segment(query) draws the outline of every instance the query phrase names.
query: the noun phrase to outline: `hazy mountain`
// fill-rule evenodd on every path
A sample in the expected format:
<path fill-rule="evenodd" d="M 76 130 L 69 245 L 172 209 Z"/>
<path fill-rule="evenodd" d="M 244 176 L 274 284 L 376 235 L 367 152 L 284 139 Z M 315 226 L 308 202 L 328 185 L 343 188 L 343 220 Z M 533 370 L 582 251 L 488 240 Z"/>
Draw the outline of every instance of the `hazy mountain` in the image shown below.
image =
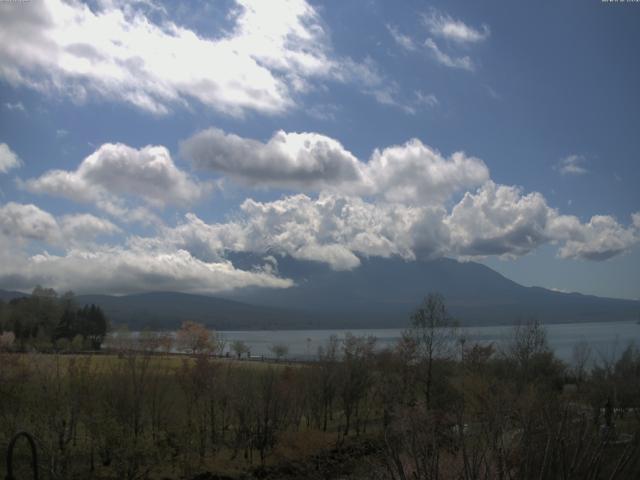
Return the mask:
<path fill-rule="evenodd" d="M 334 271 L 322 264 L 278 257 L 279 275 L 296 280 L 296 286 L 288 289 L 244 289 L 226 294 L 225 298 L 169 292 L 158 292 L 115 297 L 106 295 L 79 295 L 76 300 L 80 305 L 95 303 L 103 308 L 113 323 L 127 323 L 132 328 L 174 328 L 185 320 L 197 321 L 219 329 L 262 329 L 406 326 L 410 314 L 428 292 L 439 292 L 443 294 L 451 314 L 463 324 L 505 324 L 528 318 L 536 318 L 546 323 L 629 320 L 639 319 L 640 302 L 558 292 L 536 287 L 523 287 L 482 264 L 444 259 L 425 262 L 375 258 L 363 259 L 360 267 L 351 271 Z M 247 269 L 262 262 L 255 255 L 233 255 L 233 263 Z M 24 294 L 0 291 L 0 298 L 7 300 Z"/>
<path fill-rule="evenodd" d="M 405 325 L 409 314 L 428 292 L 439 292 L 443 294 L 451 313 L 463 323 L 472 324 L 512 323 L 520 319 L 533 317 L 548 323 L 637 319 L 640 312 L 640 302 L 597 297 L 573 293 L 563 293 L 536 287 L 525 287 L 510 280 L 486 266 L 475 262 L 460 262 L 449 259 L 407 262 L 397 258 L 389 259 L 376 258 L 362 259 L 362 265 L 355 270 L 337 272 L 317 263 L 297 261 L 286 257 L 279 259 L 278 268 L 281 275 L 294 279 L 298 286 L 285 290 L 272 291 L 247 289 L 235 292 L 228 297 L 256 304 L 309 310 L 334 322 L 362 325 Z M 238 257 L 234 261 L 249 266 L 253 259 Z"/>
<path fill-rule="evenodd" d="M 21 292 L 14 291 L 0 290 L 0 300 L 6 302 L 7 302 L 13 299 L 27 296 L 29 295 Z"/>
<path fill-rule="evenodd" d="M 197 295 L 172 292 L 155 292 L 122 296 L 94 295 L 79 295 L 76 302 L 81 305 L 94 303 L 101 306 L 113 324 L 127 323 L 131 329 L 147 327 L 154 329 L 176 328 L 183 321 L 187 320 L 202 323 L 217 329 L 231 330 L 236 329 L 272 329 L 303 328 L 311 326 L 308 318 L 295 312 L 266 306 L 257 306 L 231 300 L 202 295 Z"/>

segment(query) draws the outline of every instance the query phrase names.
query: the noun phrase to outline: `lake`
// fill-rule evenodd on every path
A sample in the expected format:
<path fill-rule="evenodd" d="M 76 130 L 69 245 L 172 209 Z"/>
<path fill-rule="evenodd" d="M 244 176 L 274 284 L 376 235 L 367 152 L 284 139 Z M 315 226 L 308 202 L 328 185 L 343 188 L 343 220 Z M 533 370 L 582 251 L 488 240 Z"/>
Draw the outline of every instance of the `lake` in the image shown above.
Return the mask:
<path fill-rule="evenodd" d="M 227 331 L 219 332 L 227 342 L 227 347 L 234 340 L 243 340 L 250 349 L 252 356 L 273 357 L 269 347 L 277 343 L 286 344 L 289 348 L 288 358 L 301 360 L 315 358 L 318 347 L 325 344 L 332 334 L 342 338 L 349 332 L 357 336 L 372 335 L 378 339 L 378 347 L 382 348 L 394 344 L 400 337 L 403 329 L 332 329 L 330 330 L 274 330 L 252 331 Z M 598 360 L 602 358 L 609 360 L 618 357 L 632 340 L 640 346 L 640 325 L 633 321 L 611 322 L 556 324 L 545 325 L 549 344 L 559 358 L 570 363 L 574 345 L 584 340 L 592 347 L 592 359 Z M 462 327 L 459 332 L 467 338 L 468 345 L 475 342 L 486 344 L 495 343 L 498 347 L 506 343 L 513 331 L 513 326 L 484 326 L 480 327 Z"/>

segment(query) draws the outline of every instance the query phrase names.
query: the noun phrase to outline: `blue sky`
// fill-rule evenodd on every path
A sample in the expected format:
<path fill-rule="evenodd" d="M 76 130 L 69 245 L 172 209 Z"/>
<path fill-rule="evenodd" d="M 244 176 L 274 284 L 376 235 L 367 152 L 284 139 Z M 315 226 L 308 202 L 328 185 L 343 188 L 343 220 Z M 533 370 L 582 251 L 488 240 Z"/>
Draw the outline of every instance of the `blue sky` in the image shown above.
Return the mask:
<path fill-rule="evenodd" d="M 278 254 L 325 263 L 337 270 L 358 268 L 362 256 L 398 257 L 411 261 L 443 256 L 481 261 L 522 284 L 624 298 L 640 298 L 640 196 L 639 181 L 640 67 L 638 61 L 640 4 L 588 2 L 521 3 L 479 2 L 355 2 L 207 2 L 99 1 L 87 3 L 50 1 L 0 4 L 0 288 L 27 289 L 40 282 L 64 290 L 116 293 L 164 289 L 213 293 L 241 287 L 288 288 L 294 283 L 277 272 Z M 229 251 L 249 251 L 263 258 L 252 270 L 240 270 L 226 258 Z"/>

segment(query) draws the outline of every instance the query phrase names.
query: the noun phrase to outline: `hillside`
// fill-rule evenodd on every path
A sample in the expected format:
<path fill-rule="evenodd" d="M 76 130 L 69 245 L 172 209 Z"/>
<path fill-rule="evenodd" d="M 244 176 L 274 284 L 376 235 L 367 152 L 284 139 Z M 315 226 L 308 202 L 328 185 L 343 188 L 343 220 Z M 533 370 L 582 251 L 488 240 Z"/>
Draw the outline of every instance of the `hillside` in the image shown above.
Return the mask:
<path fill-rule="evenodd" d="M 114 324 L 127 323 L 130 328 L 137 329 L 145 327 L 156 329 L 176 328 L 183 321 L 187 320 L 202 323 L 213 328 L 225 330 L 244 329 L 271 329 L 304 328 L 310 326 L 309 321 L 302 314 L 298 315 L 294 312 L 271 307 L 257 306 L 236 301 L 208 296 L 171 292 L 154 292 L 123 296 L 93 295 L 79 295 L 76 300 L 80 304 L 99 304 Z"/>
<path fill-rule="evenodd" d="M 407 262 L 397 258 L 389 259 L 374 258 L 362 259 L 362 265 L 355 270 L 337 272 L 316 263 L 298 261 L 288 258 L 281 258 L 278 265 L 280 274 L 295 279 L 298 286 L 285 290 L 272 291 L 247 289 L 235 292 L 227 297 L 251 303 L 310 310 L 334 323 L 382 326 L 404 326 L 409 315 L 428 291 L 443 293 L 451 313 L 464 324 L 497 324 L 512 323 L 524 318 L 534 317 L 546 323 L 579 322 L 637 319 L 640 312 L 640 302 L 591 296 L 574 293 L 563 293 L 537 287 L 525 287 L 510 280 L 486 266 L 475 262 L 460 262 L 449 259 Z M 245 259 L 247 265 L 252 261 Z"/>
<path fill-rule="evenodd" d="M 407 325 L 409 315 L 429 291 L 443 293 L 450 313 L 464 325 L 508 324 L 532 317 L 546 323 L 636 320 L 640 312 L 640 302 L 553 291 L 537 287 L 523 287 L 482 264 L 448 259 L 407 262 L 400 259 L 363 259 L 360 267 L 351 271 L 334 271 L 324 265 L 281 257 L 278 262 L 279 275 L 296 280 L 296 286 L 288 289 L 243 289 L 217 296 L 198 295 L 172 292 L 155 292 L 122 296 L 96 295 L 79 295 L 76 300 L 80 305 L 93 303 L 101 306 L 114 324 L 127 323 L 131 329 L 149 328 L 158 329 L 175 328 L 184 320 L 197 321 L 221 330 L 248 329 L 403 327 Z M 246 255 L 235 255 L 233 263 L 248 269 L 260 260 Z M 6 301 L 25 294 L 0 290 L 0 297 Z"/>

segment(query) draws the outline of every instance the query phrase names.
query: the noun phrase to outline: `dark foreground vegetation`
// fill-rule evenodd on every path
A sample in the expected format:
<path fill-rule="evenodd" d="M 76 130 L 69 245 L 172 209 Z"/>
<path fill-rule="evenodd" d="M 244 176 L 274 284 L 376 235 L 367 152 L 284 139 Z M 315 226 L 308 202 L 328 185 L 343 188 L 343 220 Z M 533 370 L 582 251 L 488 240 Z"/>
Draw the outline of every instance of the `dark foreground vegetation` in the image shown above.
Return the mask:
<path fill-rule="evenodd" d="M 6 303 L 0 301 L 0 348 L 22 351 L 33 350 L 43 352 L 64 351 L 99 350 L 108 331 L 108 321 L 101 308 L 92 304 L 79 307 L 72 292 L 68 292 L 61 296 L 53 289 L 37 286 L 31 295 L 15 298 Z"/>
<path fill-rule="evenodd" d="M 265 363 L 215 357 L 218 346 L 193 325 L 182 333 L 190 355 L 160 354 L 161 344 L 152 344 L 143 352 L 120 344 L 111 355 L 15 353 L 0 353 L 0 445 L 5 449 L 15 432 L 27 430 L 37 438 L 41 479 L 165 479 L 280 478 L 422 479 L 640 479 L 640 351 L 631 344 L 618 359 L 597 358 L 592 369 L 588 345 L 577 347 L 571 367 L 560 362 L 548 348 L 544 328 L 534 321 L 515 327 L 510 342 L 499 350 L 493 345 L 472 344 L 459 337 L 439 296 L 431 294 L 413 316 L 405 336 L 393 349 L 378 351 L 373 338 L 349 336 L 341 342 L 334 338 L 318 352 L 318 361 L 306 364 Z M 16 452 L 17 478 L 31 478 L 26 467 L 29 457 L 24 443 Z"/>

